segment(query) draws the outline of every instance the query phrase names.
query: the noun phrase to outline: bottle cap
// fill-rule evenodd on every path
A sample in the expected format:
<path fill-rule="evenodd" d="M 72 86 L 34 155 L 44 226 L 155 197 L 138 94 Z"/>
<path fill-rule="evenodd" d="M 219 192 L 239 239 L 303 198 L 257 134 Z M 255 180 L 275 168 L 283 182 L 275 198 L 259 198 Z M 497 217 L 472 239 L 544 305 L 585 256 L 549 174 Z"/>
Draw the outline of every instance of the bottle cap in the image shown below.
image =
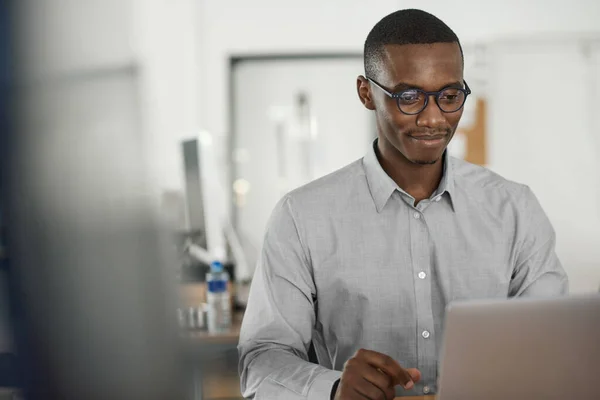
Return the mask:
<path fill-rule="evenodd" d="M 214 272 L 222 272 L 224 268 L 223 269 L 223 264 L 219 261 L 213 261 L 211 264 L 211 271 Z"/>

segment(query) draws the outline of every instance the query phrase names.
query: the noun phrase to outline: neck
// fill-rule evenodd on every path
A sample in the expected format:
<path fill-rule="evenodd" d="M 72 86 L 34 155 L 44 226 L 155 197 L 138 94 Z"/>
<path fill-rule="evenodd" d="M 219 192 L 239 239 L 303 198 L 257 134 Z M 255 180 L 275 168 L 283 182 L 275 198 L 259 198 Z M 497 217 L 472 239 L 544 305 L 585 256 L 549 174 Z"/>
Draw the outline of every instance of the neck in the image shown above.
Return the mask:
<path fill-rule="evenodd" d="M 377 157 L 383 169 L 395 182 L 398 186 L 415 199 L 415 204 L 425 199 L 430 198 L 438 187 L 442 178 L 443 170 L 443 158 L 441 158 L 433 164 L 426 165 L 416 164 L 410 161 L 395 148 L 390 145 L 385 145 L 383 141 L 378 140 L 376 148 Z"/>

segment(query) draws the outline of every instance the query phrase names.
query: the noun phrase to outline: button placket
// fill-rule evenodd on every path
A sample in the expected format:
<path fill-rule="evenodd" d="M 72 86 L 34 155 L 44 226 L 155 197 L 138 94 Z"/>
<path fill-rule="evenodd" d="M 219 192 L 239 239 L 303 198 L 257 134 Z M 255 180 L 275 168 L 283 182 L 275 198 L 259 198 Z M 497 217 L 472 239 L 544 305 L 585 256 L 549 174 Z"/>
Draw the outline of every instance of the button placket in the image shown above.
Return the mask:
<path fill-rule="evenodd" d="M 425 280 L 428 276 L 431 262 L 430 247 L 431 236 L 428 231 L 426 219 L 423 213 L 425 208 L 428 208 L 426 202 L 419 204 L 411 209 L 408 214 L 409 221 L 411 244 L 411 259 L 415 289 L 415 296 L 417 319 L 417 360 L 417 368 L 421 369 L 424 381 L 428 383 L 431 379 L 435 379 L 435 342 L 429 338 L 434 336 L 429 330 L 433 325 L 433 312 L 431 308 L 431 285 Z M 426 338 L 422 335 L 425 330 L 427 330 Z"/>

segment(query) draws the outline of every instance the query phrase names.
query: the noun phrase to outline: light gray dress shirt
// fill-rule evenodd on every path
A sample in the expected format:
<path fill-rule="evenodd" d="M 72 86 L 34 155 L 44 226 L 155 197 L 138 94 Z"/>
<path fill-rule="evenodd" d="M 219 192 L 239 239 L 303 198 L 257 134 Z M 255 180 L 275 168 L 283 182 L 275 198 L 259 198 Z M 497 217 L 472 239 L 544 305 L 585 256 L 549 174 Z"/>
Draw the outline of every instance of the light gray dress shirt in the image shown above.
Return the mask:
<path fill-rule="evenodd" d="M 509 181 L 486 169 L 445 155 L 443 177 L 438 189 L 430 198 L 415 205 L 414 199 L 396 185 L 379 164 L 375 151 L 372 147 L 365 157 L 340 170 L 289 193 L 277 205 L 268 224 L 261 256 L 256 269 L 239 343 L 241 385 L 244 397 L 262 400 L 329 400 L 332 386 L 340 377 L 345 363 L 360 347 L 387 354 L 404 366 L 419 368 L 423 378 L 412 391 L 397 390 L 398 395 L 418 395 L 437 392 L 438 365 L 445 308 L 453 300 L 566 294 L 569 282 L 555 252 L 555 232 L 530 187 Z M 317 353 L 319 365 L 306 361 L 311 340 Z"/>

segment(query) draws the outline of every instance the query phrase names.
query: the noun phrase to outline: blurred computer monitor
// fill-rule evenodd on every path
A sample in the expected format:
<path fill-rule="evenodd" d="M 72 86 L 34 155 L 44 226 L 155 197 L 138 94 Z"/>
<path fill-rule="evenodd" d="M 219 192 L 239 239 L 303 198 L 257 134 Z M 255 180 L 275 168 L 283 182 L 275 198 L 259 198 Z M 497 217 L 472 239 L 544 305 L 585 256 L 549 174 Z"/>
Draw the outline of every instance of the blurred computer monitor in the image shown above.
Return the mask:
<path fill-rule="evenodd" d="M 225 230 L 224 223 L 226 211 L 222 197 L 223 191 L 223 185 L 219 182 L 221 169 L 217 163 L 212 137 L 207 131 L 201 131 L 196 134 L 185 138 L 181 142 L 181 149 L 183 162 L 184 174 L 186 221 L 186 229 L 195 244 L 206 250 L 211 257 L 217 259 L 224 259 L 226 255 L 225 241 L 224 234 Z"/>

